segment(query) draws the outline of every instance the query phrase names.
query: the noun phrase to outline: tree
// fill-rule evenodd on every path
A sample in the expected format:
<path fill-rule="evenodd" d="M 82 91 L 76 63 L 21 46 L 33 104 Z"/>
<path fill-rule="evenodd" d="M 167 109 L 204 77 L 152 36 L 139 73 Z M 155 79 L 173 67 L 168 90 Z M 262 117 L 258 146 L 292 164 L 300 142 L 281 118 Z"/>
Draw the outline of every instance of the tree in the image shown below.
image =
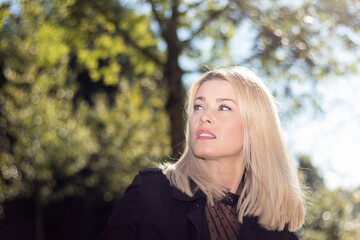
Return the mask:
<path fill-rule="evenodd" d="M 60 201 L 71 196 L 80 196 L 88 202 L 111 201 L 119 197 L 139 169 L 151 166 L 153 162 L 165 156 L 168 148 L 167 123 L 162 99 L 163 93 L 161 89 L 155 89 L 154 79 L 150 77 L 157 74 L 152 64 L 134 53 L 135 49 L 127 46 L 126 41 L 118 36 L 120 32 L 106 19 L 116 15 L 124 28 L 132 28 L 132 34 L 148 39 L 139 43 L 144 48 L 153 48 L 156 42 L 147 28 L 148 23 L 133 13 L 125 11 L 114 1 L 109 1 L 107 5 L 99 7 L 97 1 L 23 1 L 19 6 L 19 13 L 10 13 L 8 4 L 1 5 L 1 29 L 0 64 L 1 72 L 0 107 L 1 138 L 0 155 L 0 202 L 20 197 L 27 197 L 33 200 L 36 207 L 36 227 L 37 239 L 44 239 L 44 228 L 43 209 L 52 201 Z"/>

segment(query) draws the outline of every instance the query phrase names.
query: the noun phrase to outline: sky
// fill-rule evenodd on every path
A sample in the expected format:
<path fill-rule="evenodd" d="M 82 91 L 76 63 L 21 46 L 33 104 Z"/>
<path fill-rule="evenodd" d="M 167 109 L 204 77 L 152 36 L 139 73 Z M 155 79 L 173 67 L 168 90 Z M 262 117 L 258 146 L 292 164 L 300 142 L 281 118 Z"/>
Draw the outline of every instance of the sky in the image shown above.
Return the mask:
<path fill-rule="evenodd" d="M 324 178 L 327 186 L 333 189 L 340 187 L 351 189 L 360 185 L 360 104 L 360 77 L 352 76 L 344 76 L 332 79 L 324 83 L 318 85 L 320 104 L 325 111 L 316 116 L 310 111 L 305 111 L 298 116 L 284 129 L 286 138 L 293 155 L 302 154 L 308 154 L 311 158 L 314 165 L 319 169 L 320 173 Z"/>

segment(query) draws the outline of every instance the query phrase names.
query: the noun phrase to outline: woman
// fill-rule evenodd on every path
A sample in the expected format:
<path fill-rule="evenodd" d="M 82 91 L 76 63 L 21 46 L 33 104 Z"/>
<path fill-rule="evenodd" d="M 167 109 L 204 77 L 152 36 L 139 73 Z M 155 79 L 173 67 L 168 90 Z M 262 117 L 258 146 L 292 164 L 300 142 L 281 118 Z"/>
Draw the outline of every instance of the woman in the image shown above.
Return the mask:
<path fill-rule="evenodd" d="M 149 169 L 140 172 L 128 188 L 112 214 L 101 239 L 243 239 L 249 240 L 262 239 L 297 239 L 295 231 L 302 226 L 304 219 L 304 209 L 303 196 L 296 169 L 283 139 L 279 120 L 272 96 L 269 91 L 255 74 L 243 67 L 234 67 L 213 70 L 206 73 L 192 86 L 188 100 L 185 150 L 181 158 L 174 164 L 164 164 L 158 169 Z"/>

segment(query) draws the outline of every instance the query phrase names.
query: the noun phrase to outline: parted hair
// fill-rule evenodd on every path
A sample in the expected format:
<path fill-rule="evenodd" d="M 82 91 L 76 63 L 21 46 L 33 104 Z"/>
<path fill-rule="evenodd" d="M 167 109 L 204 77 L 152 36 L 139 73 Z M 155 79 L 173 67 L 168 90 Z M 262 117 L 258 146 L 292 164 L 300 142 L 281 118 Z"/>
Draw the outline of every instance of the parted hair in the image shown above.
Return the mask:
<path fill-rule="evenodd" d="M 242 224 L 244 215 L 257 217 L 259 224 L 269 230 L 283 230 L 286 226 L 289 231 L 296 231 L 301 227 L 304 221 L 305 212 L 303 192 L 296 168 L 283 137 L 280 123 L 273 96 L 258 76 L 248 69 L 243 67 L 231 67 L 211 70 L 194 83 L 189 92 L 186 107 L 187 122 L 185 131 L 186 139 L 183 153 L 179 160 L 173 164 L 167 163 L 160 166 L 172 185 L 190 196 L 200 189 L 207 197 L 208 204 L 212 205 L 223 198 L 227 192 L 226 188 L 213 181 L 205 162 L 206 160 L 195 157 L 190 146 L 189 119 L 193 112 L 194 98 L 199 88 L 204 82 L 214 80 L 223 80 L 231 83 L 237 96 L 244 129 L 243 158 L 245 165 L 244 175 L 241 183 L 242 189 L 237 207 L 238 221 Z M 194 188 L 191 182 L 195 183 L 196 187 Z"/>

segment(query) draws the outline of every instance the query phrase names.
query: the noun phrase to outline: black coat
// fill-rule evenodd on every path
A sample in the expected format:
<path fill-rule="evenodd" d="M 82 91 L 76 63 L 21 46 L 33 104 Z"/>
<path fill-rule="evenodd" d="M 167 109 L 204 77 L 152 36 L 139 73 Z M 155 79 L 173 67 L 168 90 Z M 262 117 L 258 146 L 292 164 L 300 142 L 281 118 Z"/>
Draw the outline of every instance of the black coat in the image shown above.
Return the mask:
<path fill-rule="evenodd" d="M 107 225 L 102 233 L 101 238 L 103 240 L 137 239 L 192 240 L 208 240 L 210 237 L 205 214 L 206 196 L 200 190 L 192 197 L 187 196 L 179 190 L 171 186 L 168 180 L 159 169 L 149 169 L 141 171 L 135 178 L 133 182 L 127 189 L 124 195 L 117 205 L 110 217 Z M 240 239 L 247 240 L 294 240 L 298 239 L 294 233 L 286 231 L 270 231 L 263 228 L 257 223 L 256 218 L 249 217 L 245 217 L 241 228 Z"/>

